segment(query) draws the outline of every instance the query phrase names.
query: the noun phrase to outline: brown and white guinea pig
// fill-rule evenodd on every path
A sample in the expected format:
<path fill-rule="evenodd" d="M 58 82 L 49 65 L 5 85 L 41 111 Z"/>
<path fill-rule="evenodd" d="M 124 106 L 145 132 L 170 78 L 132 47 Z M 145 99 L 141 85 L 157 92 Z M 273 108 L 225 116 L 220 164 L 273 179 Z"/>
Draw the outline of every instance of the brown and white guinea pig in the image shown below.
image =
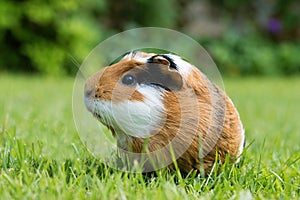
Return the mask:
<path fill-rule="evenodd" d="M 159 151 L 160 155 L 155 158 L 157 162 L 169 160 L 175 155 L 177 166 L 183 173 L 188 173 L 192 170 L 199 170 L 204 169 L 207 174 L 214 164 L 216 157 L 223 163 L 228 154 L 231 161 L 236 161 L 243 150 L 245 137 L 243 127 L 239 115 L 230 98 L 201 72 L 197 68 L 176 55 L 170 54 L 157 54 L 132 51 L 128 53 L 118 62 L 102 69 L 87 80 L 85 86 L 85 102 L 87 109 L 105 125 L 109 128 L 116 139 L 119 149 L 135 153 L 145 152 L 150 154 Z M 167 167 L 174 169 L 174 165 L 172 161 Z"/>

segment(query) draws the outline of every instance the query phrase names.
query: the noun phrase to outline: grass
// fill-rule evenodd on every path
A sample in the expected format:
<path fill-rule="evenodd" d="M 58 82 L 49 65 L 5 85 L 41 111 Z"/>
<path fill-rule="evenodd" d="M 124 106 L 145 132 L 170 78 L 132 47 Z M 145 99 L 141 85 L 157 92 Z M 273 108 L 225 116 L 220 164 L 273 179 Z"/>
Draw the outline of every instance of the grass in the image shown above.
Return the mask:
<path fill-rule="evenodd" d="M 229 79 L 224 80 L 227 93 L 231 96 L 239 110 L 246 130 L 248 148 L 244 153 L 244 157 L 242 166 L 230 165 L 223 166 L 219 175 L 214 173 L 208 178 L 197 177 L 181 178 L 178 173 L 165 170 L 157 172 L 155 176 L 145 176 L 117 171 L 107 167 L 89 153 L 82 144 L 76 132 L 72 117 L 72 78 L 48 78 L 24 76 L 0 75 L 0 89 L 1 93 L 0 106 L 0 199 L 80 199 L 84 198 L 93 199 L 220 199 L 300 199 L 300 147 L 299 143 L 300 133 L 300 105 L 299 78 L 284 79 L 280 78 L 251 78 Z"/>

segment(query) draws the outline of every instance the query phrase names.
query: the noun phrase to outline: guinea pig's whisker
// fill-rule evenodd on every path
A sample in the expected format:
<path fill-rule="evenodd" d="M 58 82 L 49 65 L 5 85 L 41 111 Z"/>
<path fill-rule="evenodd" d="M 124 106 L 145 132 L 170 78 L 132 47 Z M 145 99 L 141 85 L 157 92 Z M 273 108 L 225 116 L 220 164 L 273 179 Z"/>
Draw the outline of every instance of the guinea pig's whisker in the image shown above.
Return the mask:
<path fill-rule="evenodd" d="M 70 56 L 71 60 L 75 66 L 78 70 L 78 71 L 83 78 L 86 79 L 88 78 L 84 75 L 84 74 L 80 67 L 81 66 L 79 62 L 75 59 L 75 57 L 70 54 L 69 53 L 69 58 Z"/>

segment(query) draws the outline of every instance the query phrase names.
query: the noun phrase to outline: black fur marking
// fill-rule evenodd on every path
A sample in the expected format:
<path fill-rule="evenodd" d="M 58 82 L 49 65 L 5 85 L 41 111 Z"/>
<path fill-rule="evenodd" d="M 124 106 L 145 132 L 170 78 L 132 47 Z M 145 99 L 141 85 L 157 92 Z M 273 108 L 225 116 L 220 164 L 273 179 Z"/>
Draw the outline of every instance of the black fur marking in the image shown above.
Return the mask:
<path fill-rule="evenodd" d="M 137 51 L 132 51 L 128 53 L 132 53 L 132 58 L 135 57 L 136 53 L 137 55 Z"/>
<path fill-rule="evenodd" d="M 143 84 L 155 87 L 159 87 L 167 91 L 175 91 L 180 90 L 183 84 L 181 76 L 177 71 L 169 70 L 169 68 L 153 62 L 154 63 L 149 63 L 144 67 L 146 68 L 139 68 L 133 69 L 128 72 L 128 74 L 131 74 L 135 78 L 137 83 L 141 85 Z"/>
<path fill-rule="evenodd" d="M 167 91 L 171 91 L 171 89 L 167 87 L 157 83 L 150 83 L 150 85 L 155 86 L 156 86 L 163 89 Z"/>

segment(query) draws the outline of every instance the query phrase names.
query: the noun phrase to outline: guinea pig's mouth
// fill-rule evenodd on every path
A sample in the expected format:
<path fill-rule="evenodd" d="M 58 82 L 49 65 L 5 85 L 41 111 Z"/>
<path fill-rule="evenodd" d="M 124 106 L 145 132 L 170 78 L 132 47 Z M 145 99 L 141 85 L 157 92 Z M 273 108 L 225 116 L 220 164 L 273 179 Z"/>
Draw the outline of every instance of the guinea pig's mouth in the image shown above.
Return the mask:
<path fill-rule="evenodd" d="M 96 112 L 93 112 L 93 116 L 103 124 L 106 125 L 106 123 L 104 123 L 105 121 L 101 115 Z"/>
<path fill-rule="evenodd" d="M 99 106 L 101 107 L 102 103 L 97 101 L 97 100 L 85 97 L 85 105 L 87 109 L 93 116 L 94 117 L 104 125 L 106 125 L 106 126 L 110 124 L 111 119 L 102 112 L 103 110 L 100 109 Z M 98 104 L 100 105 L 97 105 Z"/>
<path fill-rule="evenodd" d="M 107 120 L 109 119 L 107 119 L 103 116 L 102 116 L 98 113 L 95 111 L 91 113 L 93 114 L 93 116 L 104 125 L 106 126 L 110 126 L 110 122 Z"/>
<path fill-rule="evenodd" d="M 95 112 L 93 112 L 93 116 L 99 120 L 103 119 L 102 118 L 101 115 Z"/>

